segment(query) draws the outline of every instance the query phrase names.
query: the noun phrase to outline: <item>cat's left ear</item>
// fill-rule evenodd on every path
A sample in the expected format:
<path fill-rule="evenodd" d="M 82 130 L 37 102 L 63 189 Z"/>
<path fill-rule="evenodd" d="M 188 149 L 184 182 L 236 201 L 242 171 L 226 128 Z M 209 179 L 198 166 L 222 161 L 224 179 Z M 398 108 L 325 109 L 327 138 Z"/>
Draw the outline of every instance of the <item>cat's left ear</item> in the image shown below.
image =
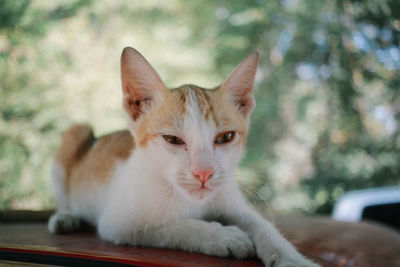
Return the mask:
<path fill-rule="evenodd" d="M 236 106 L 238 110 L 243 116 L 247 118 L 255 107 L 255 102 L 253 94 L 253 89 L 255 77 L 259 60 L 259 52 L 255 51 L 250 54 L 241 62 L 227 79 L 222 85 L 221 88 L 228 99 Z"/>
<path fill-rule="evenodd" d="M 157 73 L 142 55 L 136 50 L 126 46 L 121 56 L 121 76 L 123 92 L 123 107 L 134 123 L 145 114 L 155 102 L 159 102 L 162 100 L 163 96 L 168 90 Z"/>

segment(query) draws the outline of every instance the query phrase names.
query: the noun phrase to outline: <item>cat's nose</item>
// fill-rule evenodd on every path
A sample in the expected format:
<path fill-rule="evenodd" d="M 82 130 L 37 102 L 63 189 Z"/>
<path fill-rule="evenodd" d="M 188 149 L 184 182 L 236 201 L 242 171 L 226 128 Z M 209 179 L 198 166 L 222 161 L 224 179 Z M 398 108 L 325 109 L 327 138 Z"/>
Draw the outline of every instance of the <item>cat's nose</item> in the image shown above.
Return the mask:
<path fill-rule="evenodd" d="M 192 171 L 193 176 L 198 180 L 204 185 L 212 176 L 214 173 L 214 169 L 210 168 L 206 168 L 208 169 L 196 169 Z"/>

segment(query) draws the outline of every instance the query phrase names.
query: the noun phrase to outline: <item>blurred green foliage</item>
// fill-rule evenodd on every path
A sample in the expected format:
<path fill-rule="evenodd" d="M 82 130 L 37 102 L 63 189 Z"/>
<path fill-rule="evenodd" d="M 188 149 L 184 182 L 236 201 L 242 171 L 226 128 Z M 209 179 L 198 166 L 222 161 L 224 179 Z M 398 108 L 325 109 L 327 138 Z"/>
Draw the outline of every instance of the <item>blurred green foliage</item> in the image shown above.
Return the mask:
<path fill-rule="evenodd" d="M 57 104 L 48 97 L 46 91 L 50 86 L 57 86 L 56 82 L 50 79 L 46 81 L 38 78 L 38 73 L 53 63 L 53 55 L 61 52 L 48 50 L 46 46 L 36 47 L 51 26 L 66 18 L 74 16 L 81 6 L 88 4 L 88 0 L 71 1 L 66 5 L 58 6 L 36 7 L 29 1 L 14 1 L 0 0 L 0 78 L 1 84 L 0 99 L 0 209 L 13 207 L 15 208 L 48 206 L 50 201 L 48 174 L 48 168 L 42 165 L 43 159 L 48 158 L 51 149 L 55 144 L 54 132 L 58 125 L 56 118 L 51 116 Z"/>
<path fill-rule="evenodd" d="M 189 1 L 177 0 L 162 4 L 155 1 L 136 2 L 116 1 L 0 1 L 0 208 L 44 208 L 52 205 L 48 166 L 57 145 L 60 133 L 73 121 L 88 120 L 102 133 L 124 127 L 120 103 L 118 59 L 124 45 L 136 47 L 157 69 L 171 88 L 187 81 L 211 88 L 227 76 L 246 54 L 255 49 L 259 50 L 262 56 L 255 89 L 257 107 L 253 114 L 247 152 L 238 173 L 238 178 L 251 201 L 285 211 L 294 209 L 314 213 L 330 213 L 333 204 L 344 192 L 354 189 L 400 184 L 400 139 L 399 135 L 400 93 L 400 2 L 393 0 L 339 0 L 325 1 L 297 0 Z"/>

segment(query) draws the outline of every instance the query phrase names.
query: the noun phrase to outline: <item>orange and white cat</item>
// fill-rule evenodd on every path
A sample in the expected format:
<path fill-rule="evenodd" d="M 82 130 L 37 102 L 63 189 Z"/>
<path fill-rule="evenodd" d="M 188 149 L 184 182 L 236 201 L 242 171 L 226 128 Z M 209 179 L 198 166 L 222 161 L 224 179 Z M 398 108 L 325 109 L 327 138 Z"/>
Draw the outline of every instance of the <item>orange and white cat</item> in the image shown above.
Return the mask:
<path fill-rule="evenodd" d="M 156 72 L 140 53 L 132 48 L 124 48 L 121 59 L 121 66 L 124 109 L 129 116 L 130 130 L 117 132 L 98 138 L 94 137 L 91 127 L 86 125 L 75 125 L 65 132 L 53 165 L 52 174 L 58 206 L 57 212 L 49 219 L 48 227 L 52 233 L 66 233 L 79 229 L 83 220 L 95 225 L 101 238 L 119 244 L 124 244 L 178 249 L 223 257 L 231 256 L 241 259 L 255 255 L 262 259 L 266 266 L 319 266 L 301 256 L 290 243 L 282 237 L 275 227 L 247 205 L 234 179 L 234 172 L 244 150 L 249 126 L 249 116 L 255 106 L 252 91 L 259 55 L 256 51 L 246 57 L 223 84 L 213 89 L 204 89 L 194 85 L 184 85 L 175 89 L 167 89 Z"/>

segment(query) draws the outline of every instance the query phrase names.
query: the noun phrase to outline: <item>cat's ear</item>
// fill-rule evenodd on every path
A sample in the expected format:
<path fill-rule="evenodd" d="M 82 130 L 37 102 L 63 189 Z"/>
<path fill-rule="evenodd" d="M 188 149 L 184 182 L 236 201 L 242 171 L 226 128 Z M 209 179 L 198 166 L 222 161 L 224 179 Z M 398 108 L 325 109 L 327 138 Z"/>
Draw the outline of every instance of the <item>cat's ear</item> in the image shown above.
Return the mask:
<path fill-rule="evenodd" d="M 255 106 L 255 102 L 253 94 L 253 87 L 259 59 L 259 54 L 256 50 L 250 54 L 241 62 L 227 79 L 222 85 L 221 88 L 228 99 L 236 106 L 238 110 L 244 117 L 248 117 Z"/>
<path fill-rule="evenodd" d="M 145 111 L 149 109 L 153 103 L 162 99 L 164 93 L 168 90 L 157 73 L 142 55 L 136 50 L 127 46 L 123 51 L 121 57 L 121 76 L 123 92 L 123 105 L 125 110 L 133 121 L 137 121 Z"/>

